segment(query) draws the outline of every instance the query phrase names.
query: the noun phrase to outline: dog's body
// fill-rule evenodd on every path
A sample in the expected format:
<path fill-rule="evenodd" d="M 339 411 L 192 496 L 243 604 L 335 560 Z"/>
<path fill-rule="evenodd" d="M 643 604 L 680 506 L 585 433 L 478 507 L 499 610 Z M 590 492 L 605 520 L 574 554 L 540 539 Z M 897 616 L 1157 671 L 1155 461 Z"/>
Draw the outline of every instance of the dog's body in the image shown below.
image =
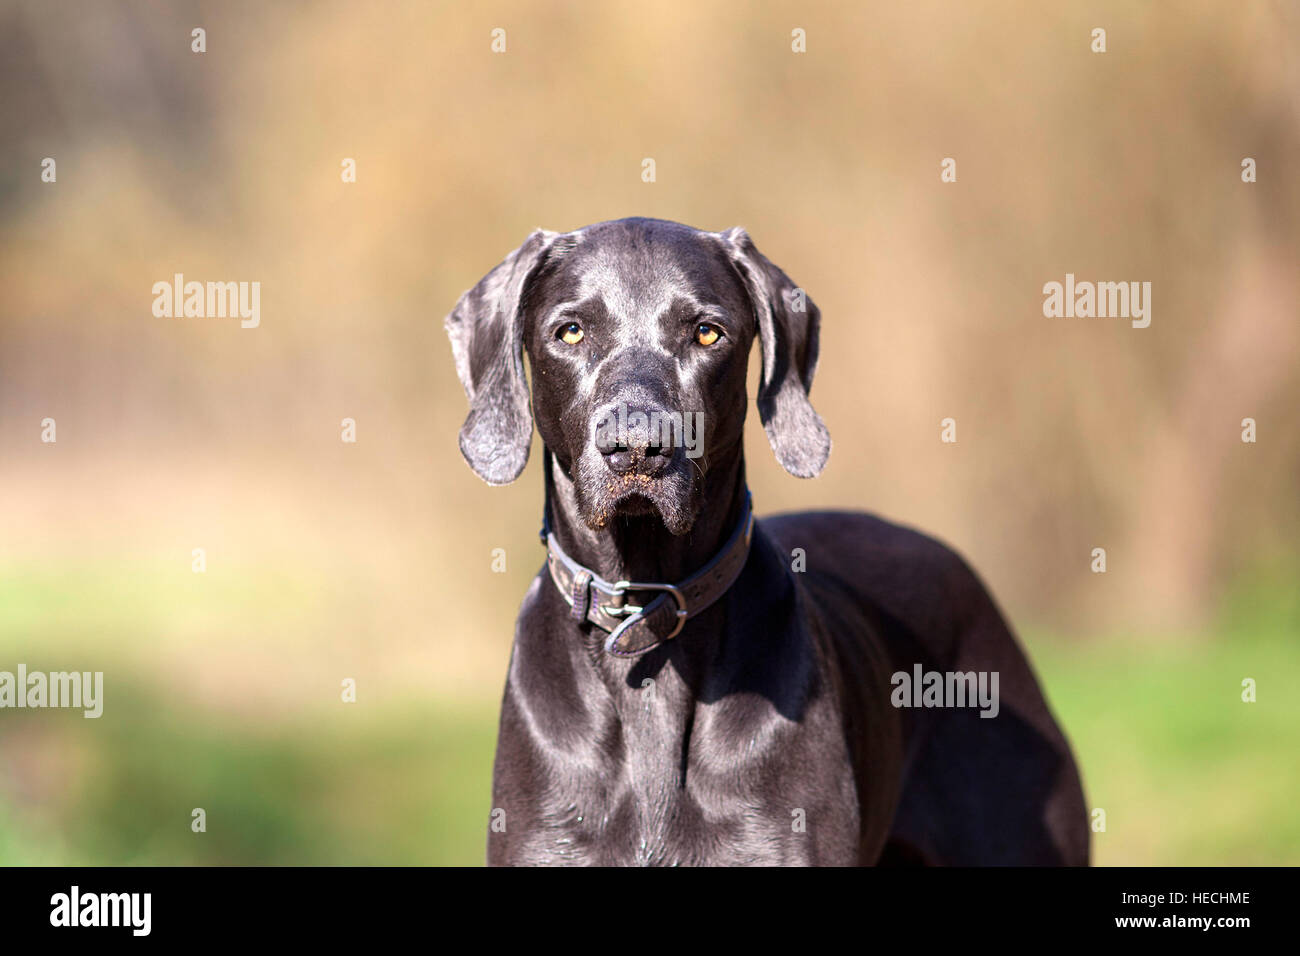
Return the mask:
<path fill-rule="evenodd" d="M 534 581 L 520 612 L 501 716 L 487 857 L 492 864 L 1085 864 L 1089 834 L 1078 772 L 1019 647 L 980 582 L 956 555 L 927 537 L 859 513 L 816 513 L 764 519 L 755 525 L 740 574 L 714 604 L 691 612 L 680 633 L 635 656 L 619 656 L 615 639 L 573 611 L 586 597 L 562 593 L 545 570 Z M 818 309 L 736 229 L 717 235 L 655 220 L 621 220 L 562 235 L 538 232 L 463 298 L 447 321 L 471 409 L 460 442 L 467 459 L 490 483 L 514 480 L 526 461 L 532 426 L 521 356 L 526 350 L 533 368 L 533 411 L 546 448 L 546 501 L 554 545 L 604 581 L 679 582 L 709 562 L 746 517 L 742 434 L 745 358 L 756 335 L 764 348 L 759 408 L 778 460 L 795 475 L 816 475 L 829 453 L 829 437 L 806 398 L 817 356 Z M 1000 707 L 990 720 L 971 707 L 899 708 L 891 676 L 925 672 L 993 672 L 999 677 Z M 704 459 L 695 462 L 643 432 L 604 443 L 596 425 L 614 403 L 644 409 L 705 409 Z"/>

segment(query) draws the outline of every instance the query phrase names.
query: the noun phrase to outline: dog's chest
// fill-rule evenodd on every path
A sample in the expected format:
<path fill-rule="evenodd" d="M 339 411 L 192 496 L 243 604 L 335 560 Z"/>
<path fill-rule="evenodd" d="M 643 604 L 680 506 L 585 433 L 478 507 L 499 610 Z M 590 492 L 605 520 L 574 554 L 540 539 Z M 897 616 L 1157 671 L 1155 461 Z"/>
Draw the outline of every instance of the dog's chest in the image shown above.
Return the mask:
<path fill-rule="evenodd" d="M 553 762 L 542 776 L 546 783 L 534 794 L 542 810 L 536 826 L 511 840 L 511 862 L 604 865 L 784 865 L 808 863 L 825 858 L 825 837 L 833 833 L 836 846 L 856 845 L 856 801 L 836 775 L 809 766 L 808 749 L 800 746 L 801 726 L 750 706 L 744 714 L 725 704 L 684 709 L 653 697 L 671 690 L 652 687 L 638 707 L 610 717 L 600 729 L 601 745 L 590 763 Z M 810 816 L 818 826 L 810 832 Z"/>
<path fill-rule="evenodd" d="M 616 661 L 593 653 L 587 659 L 572 651 L 572 635 L 553 624 L 561 613 L 546 600 L 559 597 L 544 589 L 522 611 L 503 708 L 494 778 L 494 808 L 500 823 L 489 835 L 489 860 L 495 863 L 621 865 L 755 865 L 856 862 L 860 843 L 858 798 L 838 704 L 816 667 L 813 644 L 786 606 L 762 615 L 765 631 L 746 618 L 731 625 L 743 629 L 750 652 L 702 673 L 699 659 Z M 764 598 L 759 594 L 728 612 L 728 618 L 754 613 Z"/>
<path fill-rule="evenodd" d="M 719 783 L 703 788 L 692 779 L 684 789 L 673 782 L 647 778 L 633 779 L 614 770 L 611 776 L 576 778 L 570 795 L 546 812 L 540 826 L 526 835 L 519 848 L 523 861 L 599 865 L 673 866 L 682 865 L 775 865 L 809 861 L 782 801 L 769 801 L 756 794 L 729 799 L 722 796 L 728 785 Z"/>

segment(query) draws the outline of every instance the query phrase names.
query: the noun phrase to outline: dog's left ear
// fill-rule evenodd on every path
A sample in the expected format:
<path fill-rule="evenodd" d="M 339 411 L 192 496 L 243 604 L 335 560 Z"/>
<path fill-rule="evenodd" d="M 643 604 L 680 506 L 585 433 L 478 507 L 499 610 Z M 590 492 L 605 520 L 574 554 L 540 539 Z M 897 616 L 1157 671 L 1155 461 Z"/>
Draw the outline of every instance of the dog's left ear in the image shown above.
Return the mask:
<path fill-rule="evenodd" d="M 522 358 L 523 336 L 522 305 L 528 283 L 540 268 L 557 233 L 539 229 L 460 298 L 444 324 L 451 341 L 457 371 L 470 403 L 470 410 L 459 434 L 460 451 L 473 470 L 490 485 L 504 485 L 516 480 L 528 461 L 533 424 Z"/>
<path fill-rule="evenodd" d="M 760 417 L 779 463 L 794 476 L 806 478 L 820 474 L 832 448 L 829 433 L 808 398 L 817 362 L 820 313 L 814 302 L 756 248 L 745 230 L 736 226 L 720 235 L 728 254 L 744 281 L 756 316 L 762 352 L 762 372 L 757 403 Z"/>

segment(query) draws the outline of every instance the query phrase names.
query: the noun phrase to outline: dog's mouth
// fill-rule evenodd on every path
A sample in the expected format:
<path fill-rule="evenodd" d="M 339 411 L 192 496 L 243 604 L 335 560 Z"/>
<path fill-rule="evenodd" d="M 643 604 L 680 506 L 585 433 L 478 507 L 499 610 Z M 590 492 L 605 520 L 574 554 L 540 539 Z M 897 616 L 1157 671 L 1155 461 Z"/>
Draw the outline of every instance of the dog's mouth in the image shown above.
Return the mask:
<path fill-rule="evenodd" d="M 604 475 L 598 492 L 585 510 L 584 519 L 593 530 L 605 530 L 616 518 L 657 518 L 671 534 L 677 535 L 685 533 L 693 522 L 693 509 L 682 493 L 681 482 L 673 475 L 651 476 L 632 473 L 624 475 Z"/>
<path fill-rule="evenodd" d="M 634 491 L 622 495 L 614 500 L 611 510 L 611 514 L 617 516 L 643 516 L 660 514 L 660 510 L 654 500 L 646 494 L 639 491 Z"/>
<path fill-rule="evenodd" d="M 664 515 L 665 508 L 661 506 L 665 491 L 663 478 L 633 473 L 606 477 L 603 498 L 602 515 L 606 521 L 612 517 Z"/>

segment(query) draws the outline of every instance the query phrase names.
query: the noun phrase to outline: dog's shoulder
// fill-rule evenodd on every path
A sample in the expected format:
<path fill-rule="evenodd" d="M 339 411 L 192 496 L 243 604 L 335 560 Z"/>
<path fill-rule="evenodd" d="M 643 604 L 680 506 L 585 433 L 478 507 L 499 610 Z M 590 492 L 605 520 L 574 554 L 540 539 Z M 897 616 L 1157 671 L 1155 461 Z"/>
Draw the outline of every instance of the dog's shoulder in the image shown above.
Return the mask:
<path fill-rule="evenodd" d="M 1004 634 L 1007 630 L 988 590 L 967 561 L 950 546 L 922 532 L 867 513 L 843 511 L 789 513 L 759 519 L 759 524 L 780 550 L 796 556 L 795 549 L 803 549 L 803 562 L 796 577 L 808 591 L 833 599 L 835 595 L 850 596 L 887 630 L 907 632 L 927 646 L 930 652 L 944 658 L 955 652 L 964 634 L 990 626 Z"/>
<path fill-rule="evenodd" d="M 908 581 L 948 586 L 968 585 L 975 575 L 965 560 L 949 545 L 914 528 L 894 523 L 870 513 L 850 511 L 818 511 L 780 514 L 761 518 L 760 522 L 765 532 L 784 549 L 802 548 L 806 554 L 810 571 L 819 556 L 823 559 L 822 570 L 838 574 L 848 573 L 859 581 L 863 574 L 901 583 Z"/>

